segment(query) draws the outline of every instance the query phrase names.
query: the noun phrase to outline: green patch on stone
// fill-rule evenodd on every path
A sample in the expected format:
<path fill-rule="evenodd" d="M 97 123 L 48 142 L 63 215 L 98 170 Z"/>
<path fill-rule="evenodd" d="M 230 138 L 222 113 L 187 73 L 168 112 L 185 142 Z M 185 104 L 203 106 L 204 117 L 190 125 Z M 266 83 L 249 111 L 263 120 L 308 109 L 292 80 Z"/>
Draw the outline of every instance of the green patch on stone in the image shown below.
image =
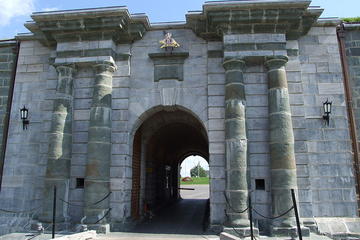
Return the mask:
<path fill-rule="evenodd" d="M 290 56 L 298 56 L 299 54 L 299 50 L 295 49 L 287 49 L 287 55 Z"/>
<path fill-rule="evenodd" d="M 208 53 L 208 58 L 223 58 L 224 56 L 224 55 L 222 50 L 209 50 Z"/>
<path fill-rule="evenodd" d="M 242 43 L 240 44 L 233 44 L 225 45 L 224 48 L 225 51 L 241 51 L 256 50 L 255 44 L 253 43 Z"/>

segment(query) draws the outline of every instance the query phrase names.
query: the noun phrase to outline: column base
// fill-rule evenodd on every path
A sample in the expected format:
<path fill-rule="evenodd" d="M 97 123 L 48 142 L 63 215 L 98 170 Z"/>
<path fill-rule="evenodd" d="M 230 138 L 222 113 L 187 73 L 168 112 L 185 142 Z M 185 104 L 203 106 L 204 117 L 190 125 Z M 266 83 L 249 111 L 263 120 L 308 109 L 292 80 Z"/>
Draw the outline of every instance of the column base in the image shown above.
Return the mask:
<path fill-rule="evenodd" d="M 242 238 L 251 236 L 251 232 L 250 227 L 243 228 L 235 227 L 224 227 L 223 232 L 228 233 L 237 237 L 238 237 Z M 253 228 L 253 232 L 254 236 L 259 236 L 259 232 L 258 228 Z"/>
<path fill-rule="evenodd" d="M 94 230 L 97 232 L 95 233 L 105 234 L 110 233 L 110 224 L 87 224 L 88 231 L 89 230 Z"/>
<path fill-rule="evenodd" d="M 271 236 L 278 237 L 282 236 L 286 237 L 290 237 L 295 238 L 298 236 L 298 232 L 297 227 L 273 227 L 271 230 Z M 305 237 L 309 237 L 310 235 L 310 229 L 302 226 L 301 228 L 302 236 Z"/>
<path fill-rule="evenodd" d="M 38 227 L 40 226 L 37 224 L 41 224 L 45 231 L 45 228 L 47 232 L 50 231 L 51 233 L 52 229 L 52 223 L 45 222 L 41 222 L 41 221 L 31 225 L 31 230 L 36 231 L 41 230 Z M 56 222 L 55 227 L 55 233 L 62 231 L 69 231 L 71 228 L 71 224 L 68 222 Z"/>

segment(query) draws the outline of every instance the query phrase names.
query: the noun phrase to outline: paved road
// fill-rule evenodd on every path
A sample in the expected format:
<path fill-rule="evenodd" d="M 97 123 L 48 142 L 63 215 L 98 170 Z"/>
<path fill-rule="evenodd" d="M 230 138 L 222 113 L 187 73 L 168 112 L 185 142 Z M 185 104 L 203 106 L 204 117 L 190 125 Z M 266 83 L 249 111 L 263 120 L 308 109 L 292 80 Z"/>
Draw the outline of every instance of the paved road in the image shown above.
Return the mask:
<path fill-rule="evenodd" d="M 134 230 L 134 232 L 141 233 L 150 233 L 173 234 L 203 234 L 203 224 L 205 211 L 207 200 L 205 199 L 182 199 L 164 208 L 159 212 L 151 219 L 143 223 L 138 225 Z"/>
<path fill-rule="evenodd" d="M 180 194 L 183 199 L 208 199 L 209 197 L 209 185 L 207 184 L 204 184 L 200 185 L 181 185 L 181 188 L 193 188 L 196 190 L 180 190 Z"/>
<path fill-rule="evenodd" d="M 180 187 L 189 188 L 193 188 L 196 190 L 181 190 L 180 192 L 182 199 L 164 208 L 159 212 L 150 220 L 145 221 L 144 223 L 138 225 L 133 231 L 133 233 L 112 233 L 105 235 L 103 239 L 112 239 L 116 240 L 131 239 L 161 239 L 172 240 L 185 239 L 189 240 L 212 239 L 212 240 L 219 239 L 219 237 L 215 235 L 205 235 L 203 229 L 206 205 L 209 197 L 209 185 L 183 185 Z M 98 238 L 102 240 L 103 238 Z"/>

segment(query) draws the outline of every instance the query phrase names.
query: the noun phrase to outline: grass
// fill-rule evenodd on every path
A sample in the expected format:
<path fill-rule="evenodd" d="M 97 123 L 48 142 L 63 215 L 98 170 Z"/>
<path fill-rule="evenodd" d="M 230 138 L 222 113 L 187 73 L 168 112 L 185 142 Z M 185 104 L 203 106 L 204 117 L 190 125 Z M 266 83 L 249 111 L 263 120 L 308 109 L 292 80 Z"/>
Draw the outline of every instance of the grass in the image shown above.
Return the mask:
<path fill-rule="evenodd" d="M 193 181 L 184 182 L 180 180 L 180 184 L 183 185 L 187 185 L 202 184 L 209 184 L 209 177 L 198 177 L 200 178 L 195 177 L 191 179 L 193 179 Z"/>

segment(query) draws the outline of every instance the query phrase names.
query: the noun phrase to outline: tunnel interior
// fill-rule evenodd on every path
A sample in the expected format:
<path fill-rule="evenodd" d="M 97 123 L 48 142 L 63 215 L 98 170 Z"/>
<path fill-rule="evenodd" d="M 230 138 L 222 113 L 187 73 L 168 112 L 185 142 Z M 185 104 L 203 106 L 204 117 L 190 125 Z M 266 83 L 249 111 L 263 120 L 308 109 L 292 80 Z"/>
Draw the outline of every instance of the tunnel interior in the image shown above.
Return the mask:
<path fill-rule="evenodd" d="M 191 155 L 199 155 L 208 161 L 209 157 L 208 146 L 208 140 L 206 131 L 200 121 L 191 114 L 185 111 L 179 110 L 174 111 L 160 111 L 147 118 L 137 130 L 134 136 L 133 149 L 133 172 L 132 195 L 132 218 L 136 219 L 140 219 L 150 211 L 156 213 L 177 201 L 180 197 L 179 185 L 180 169 L 180 165 L 183 159 Z"/>

